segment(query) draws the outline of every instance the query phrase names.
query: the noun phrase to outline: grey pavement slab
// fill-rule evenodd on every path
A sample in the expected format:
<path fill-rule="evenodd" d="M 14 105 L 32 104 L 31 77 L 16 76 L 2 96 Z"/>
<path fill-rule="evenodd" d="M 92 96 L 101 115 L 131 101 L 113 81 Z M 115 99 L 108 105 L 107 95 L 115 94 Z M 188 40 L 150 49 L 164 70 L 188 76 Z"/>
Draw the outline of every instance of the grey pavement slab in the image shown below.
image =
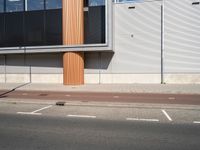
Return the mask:
<path fill-rule="evenodd" d="M 130 93 L 164 93 L 164 94 L 168 93 L 179 94 L 200 94 L 200 84 L 92 84 L 76 86 L 65 86 L 61 84 L 40 84 L 30 83 L 24 84 L 0 83 L 0 90 L 13 90 L 11 89 L 19 90 L 38 91 L 58 91 L 77 92 L 111 92 Z"/>

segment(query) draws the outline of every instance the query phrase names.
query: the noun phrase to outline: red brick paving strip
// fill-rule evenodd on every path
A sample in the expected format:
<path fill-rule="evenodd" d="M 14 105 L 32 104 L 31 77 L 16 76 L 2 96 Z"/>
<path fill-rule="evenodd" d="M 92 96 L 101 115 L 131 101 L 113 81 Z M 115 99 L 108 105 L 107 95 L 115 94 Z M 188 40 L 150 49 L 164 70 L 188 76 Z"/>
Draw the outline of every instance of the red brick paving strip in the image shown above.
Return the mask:
<path fill-rule="evenodd" d="M 132 93 L 109 93 L 81 92 L 48 92 L 28 91 L 13 91 L 9 93 L 5 94 L 3 94 L 9 91 L 0 91 L 0 98 L 13 98 L 41 100 L 47 100 L 70 101 L 74 101 L 93 102 L 119 102 L 124 103 L 122 102 L 135 103 L 148 103 L 169 104 L 183 104 L 196 105 L 200 105 L 200 95 L 194 94 L 195 95 L 189 94 L 158 94 Z"/>

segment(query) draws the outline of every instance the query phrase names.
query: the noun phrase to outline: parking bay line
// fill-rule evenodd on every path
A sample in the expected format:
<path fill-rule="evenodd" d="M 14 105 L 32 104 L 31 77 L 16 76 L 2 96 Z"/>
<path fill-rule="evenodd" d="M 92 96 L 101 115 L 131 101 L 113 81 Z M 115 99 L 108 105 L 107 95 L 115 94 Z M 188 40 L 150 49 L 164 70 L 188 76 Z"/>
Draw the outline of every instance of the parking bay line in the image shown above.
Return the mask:
<path fill-rule="evenodd" d="M 38 113 L 38 112 L 52 107 L 52 105 L 50 105 L 45 107 L 44 107 L 36 110 L 32 112 L 17 112 L 17 114 L 30 115 L 42 115 L 42 113 Z"/>
<path fill-rule="evenodd" d="M 126 118 L 127 121 L 141 121 L 154 122 L 159 122 L 159 120 L 157 119 L 146 119 L 132 118 Z"/>
<path fill-rule="evenodd" d="M 74 115 L 70 114 L 66 116 L 68 117 L 81 118 L 90 118 L 95 119 L 96 117 L 97 116 L 84 115 Z"/>
<path fill-rule="evenodd" d="M 192 123 L 196 124 L 200 124 L 200 121 L 195 121 Z"/>
<path fill-rule="evenodd" d="M 169 115 L 165 110 L 162 110 L 163 114 L 166 116 L 169 121 L 172 121 L 172 119 Z"/>
<path fill-rule="evenodd" d="M 28 115 L 43 115 L 41 113 L 37 113 L 27 112 L 17 112 L 17 114 Z"/>

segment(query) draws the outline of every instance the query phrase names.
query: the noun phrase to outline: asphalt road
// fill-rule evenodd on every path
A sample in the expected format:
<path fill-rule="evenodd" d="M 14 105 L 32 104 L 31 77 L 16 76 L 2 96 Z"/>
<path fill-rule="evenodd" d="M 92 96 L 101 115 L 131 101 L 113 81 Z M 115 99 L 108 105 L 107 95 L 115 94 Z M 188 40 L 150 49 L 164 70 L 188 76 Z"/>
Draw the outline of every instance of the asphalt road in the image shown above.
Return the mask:
<path fill-rule="evenodd" d="M 171 124 L 165 123 L 143 122 L 137 122 L 119 121 L 95 119 L 77 118 L 39 116 L 10 114 L 0 113 L 0 150 L 162 150 L 200 150 L 200 126 L 195 124 Z"/>

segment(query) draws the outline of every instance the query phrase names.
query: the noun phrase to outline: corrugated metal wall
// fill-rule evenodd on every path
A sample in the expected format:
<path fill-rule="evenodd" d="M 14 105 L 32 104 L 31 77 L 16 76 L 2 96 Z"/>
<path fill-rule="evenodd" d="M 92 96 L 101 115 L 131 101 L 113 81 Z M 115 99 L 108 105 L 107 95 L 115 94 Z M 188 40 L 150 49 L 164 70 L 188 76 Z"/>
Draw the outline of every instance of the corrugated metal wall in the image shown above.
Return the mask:
<path fill-rule="evenodd" d="M 145 1 L 138 3 L 116 4 L 114 6 L 114 47 L 115 53 L 113 56 L 109 53 L 101 54 L 96 53 L 86 54 L 86 73 L 98 73 L 98 69 L 94 69 L 94 66 L 98 67 L 101 73 L 161 73 L 161 9 L 162 1 Z M 200 73 L 200 5 L 191 5 L 194 1 L 196 2 L 200 0 L 164 0 L 164 16 L 163 20 L 164 30 L 164 73 L 175 73 L 179 74 L 184 73 Z M 101 67 L 101 63 L 111 59 L 107 69 Z M 88 69 L 92 64 L 93 68 Z"/>
<path fill-rule="evenodd" d="M 196 76 L 190 76 L 193 74 L 200 74 L 200 5 L 192 5 L 193 2 L 200 2 L 200 0 L 165 0 L 164 2 L 163 19 L 162 17 L 161 10 L 162 0 L 156 0 L 147 1 L 133 3 L 121 4 L 113 4 L 114 12 L 114 28 L 113 32 L 114 36 L 114 55 L 110 53 L 86 53 L 86 73 L 92 74 L 161 74 L 161 40 L 162 36 L 161 31 L 161 17 L 163 20 L 164 50 L 164 62 L 163 66 L 164 70 L 164 75 L 171 74 L 184 75 L 180 81 L 180 83 L 184 83 L 186 81 L 194 83 L 198 81 Z M 179 76 L 168 76 L 164 82 L 179 82 Z M 103 67 L 102 63 L 106 63 L 105 67 Z"/>
<path fill-rule="evenodd" d="M 112 60 L 111 64 L 112 64 L 109 68 L 108 73 L 160 73 L 160 69 L 161 41 L 161 1 L 152 1 L 148 2 L 133 3 L 121 4 L 116 4 L 114 7 L 114 46 L 115 54 Z"/>
<path fill-rule="evenodd" d="M 164 69 L 165 73 L 200 73 L 200 5 L 192 5 L 193 2 L 199 2 L 199 0 L 165 0 L 164 21 L 164 30 L 165 34 L 164 39 Z"/>

